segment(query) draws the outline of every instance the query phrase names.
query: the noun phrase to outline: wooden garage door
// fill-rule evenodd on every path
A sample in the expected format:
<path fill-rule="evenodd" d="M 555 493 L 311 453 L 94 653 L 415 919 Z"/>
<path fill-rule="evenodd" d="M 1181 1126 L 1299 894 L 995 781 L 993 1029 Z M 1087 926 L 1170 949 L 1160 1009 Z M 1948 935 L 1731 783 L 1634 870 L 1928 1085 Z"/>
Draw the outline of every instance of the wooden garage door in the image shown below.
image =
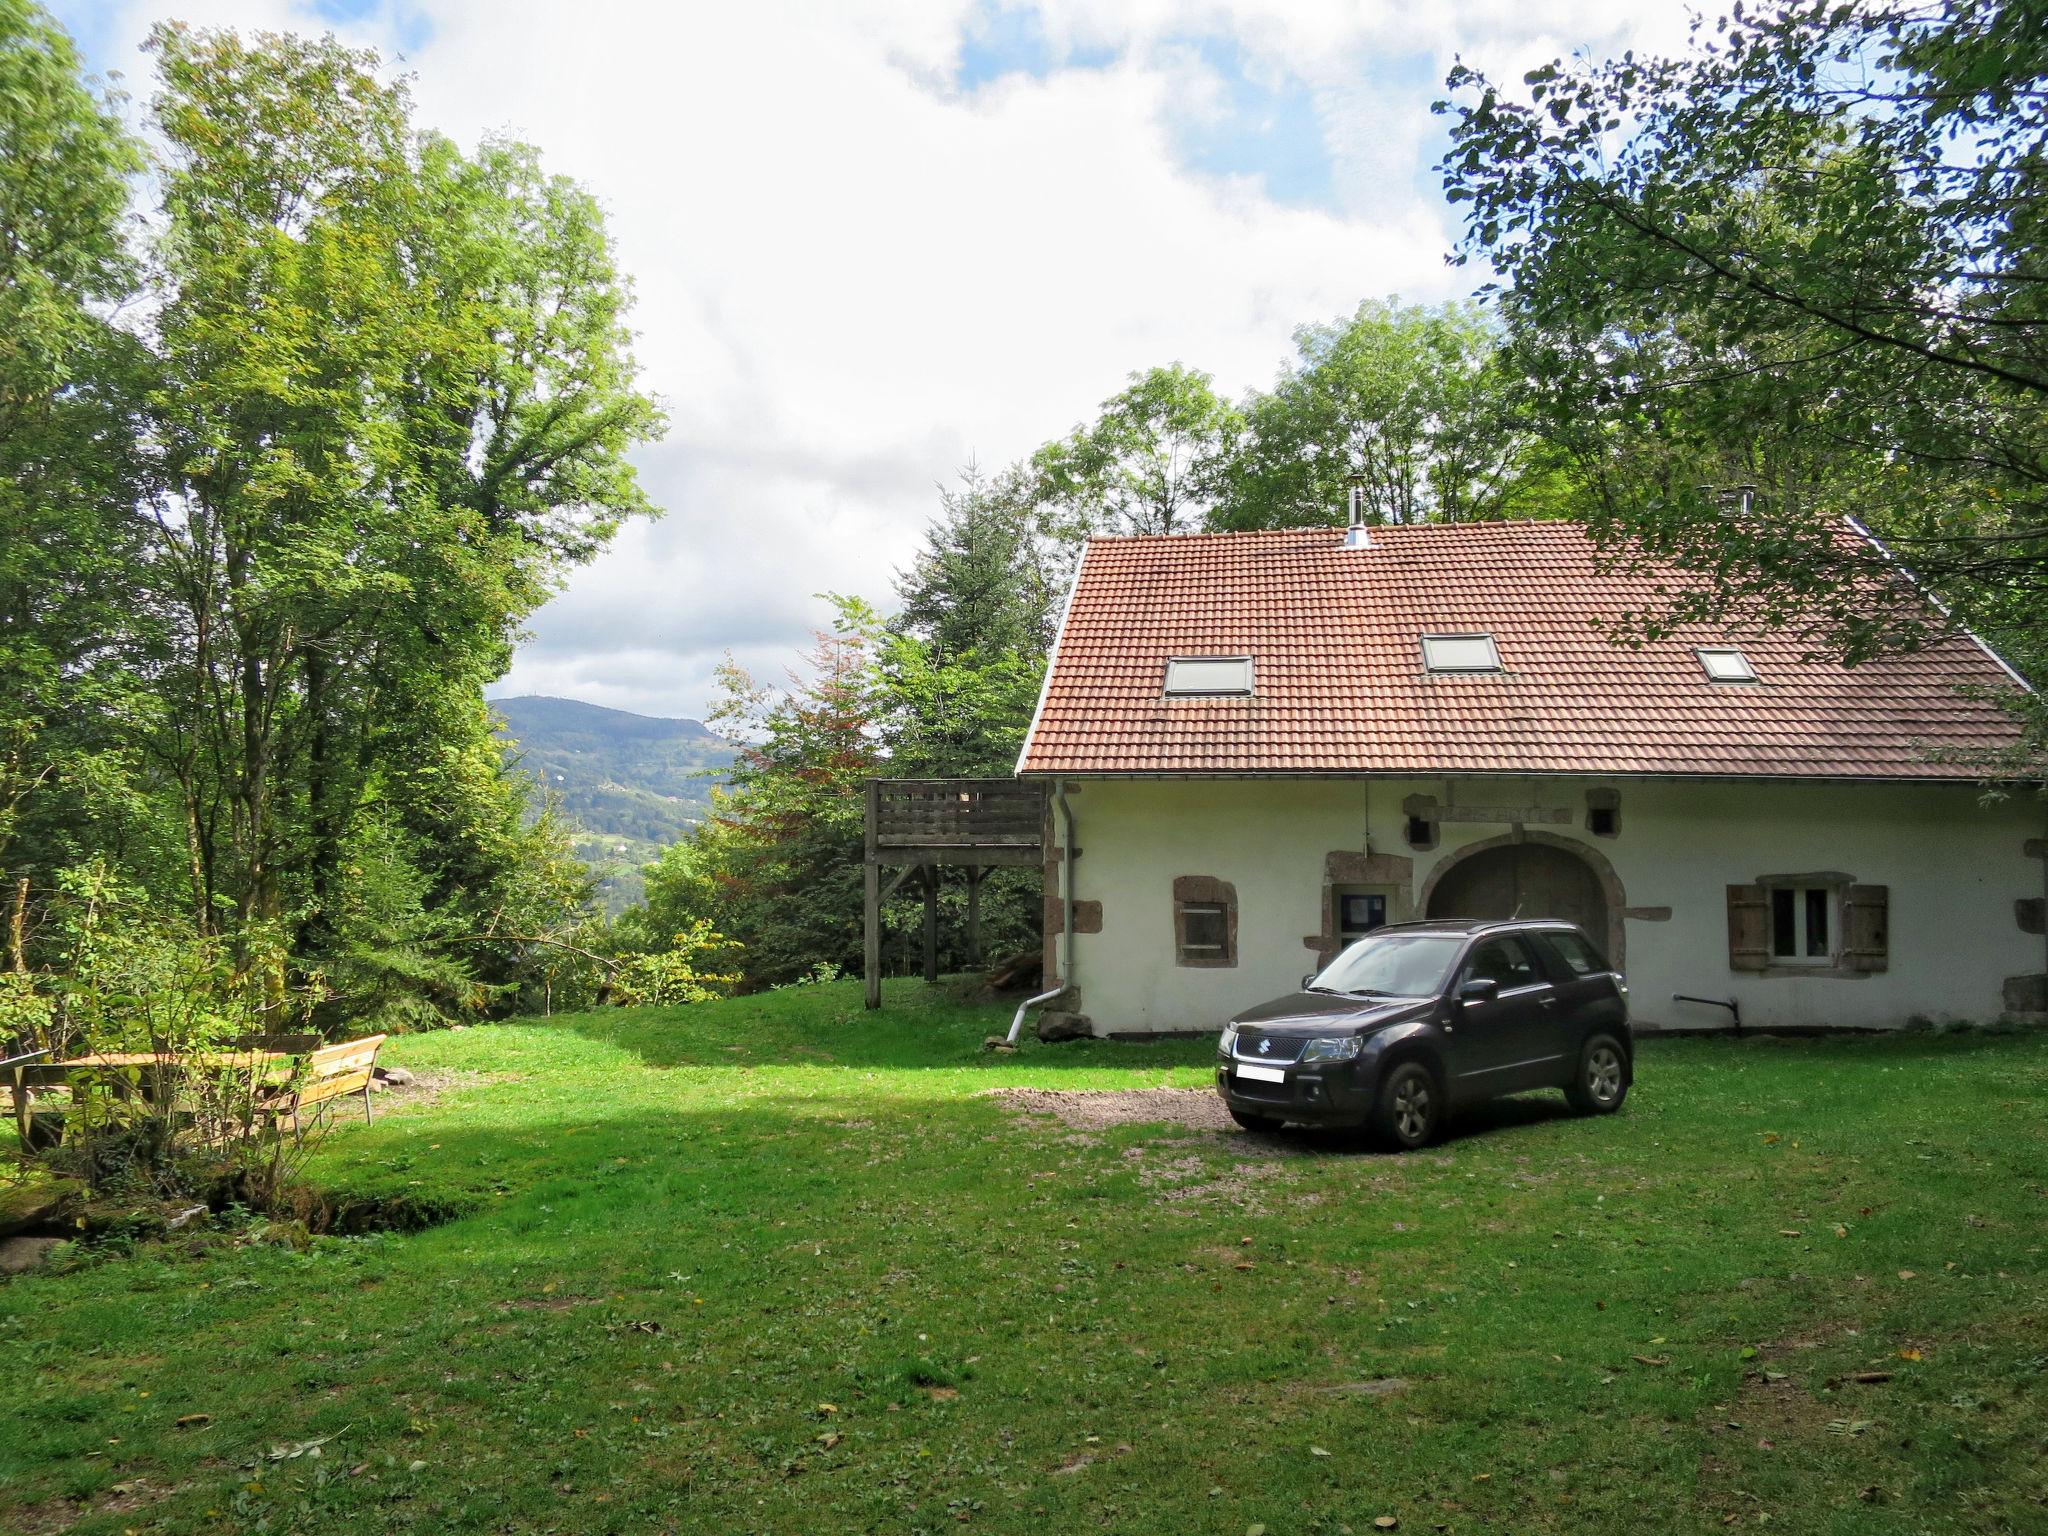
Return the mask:
<path fill-rule="evenodd" d="M 1608 936 L 1607 902 L 1590 866 L 1565 850 L 1543 844 L 1527 843 L 1501 846 L 1476 853 L 1447 870 L 1431 894 L 1427 908 L 1430 917 L 1561 919 L 1578 924 L 1597 944 L 1606 945 Z"/>

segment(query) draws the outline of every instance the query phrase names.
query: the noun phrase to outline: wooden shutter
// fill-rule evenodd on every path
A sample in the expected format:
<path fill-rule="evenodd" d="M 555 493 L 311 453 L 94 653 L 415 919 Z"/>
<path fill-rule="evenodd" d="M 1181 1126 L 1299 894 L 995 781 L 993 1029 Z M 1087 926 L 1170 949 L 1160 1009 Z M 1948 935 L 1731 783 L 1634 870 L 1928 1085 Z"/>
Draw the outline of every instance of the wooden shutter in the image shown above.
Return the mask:
<path fill-rule="evenodd" d="M 1729 968 L 1734 971 L 1761 972 L 1771 964 L 1769 892 L 1761 885 L 1728 885 L 1727 890 L 1728 937 Z"/>
<path fill-rule="evenodd" d="M 1853 971 L 1879 973 L 1888 969 L 1888 887 L 1881 885 L 1849 885 L 1844 891 L 1842 905 L 1844 937 L 1842 966 Z"/>

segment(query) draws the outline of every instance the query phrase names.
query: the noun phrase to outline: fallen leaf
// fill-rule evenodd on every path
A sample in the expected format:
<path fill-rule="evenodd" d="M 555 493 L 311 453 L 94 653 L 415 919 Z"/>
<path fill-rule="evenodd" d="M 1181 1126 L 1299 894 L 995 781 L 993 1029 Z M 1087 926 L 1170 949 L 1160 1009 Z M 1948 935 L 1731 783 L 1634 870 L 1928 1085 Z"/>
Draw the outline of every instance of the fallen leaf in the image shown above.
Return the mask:
<path fill-rule="evenodd" d="M 1801 1229 L 1780 1229 L 1779 1235 L 1785 1237 L 1798 1237 L 1802 1235 Z"/>
<path fill-rule="evenodd" d="M 827 1402 L 822 1402 L 816 1405 L 816 1412 L 822 1415 L 835 1415 L 839 1410 L 837 1405 Z"/>
<path fill-rule="evenodd" d="M 1393 1530 L 1398 1528 L 1398 1519 L 1391 1515 L 1383 1515 L 1375 1519 L 1373 1523 L 1375 1528 L 1381 1530 Z"/>
<path fill-rule="evenodd" d="M 1845 1225 L 1837 1224 L 1834 1229 L 1834 1234 L 1836 1238 L 1841 1239 L 1847 1238 L 1848 1230 Z"/>
<path fill-rule="evenodd" d="M 1659 1367 L 1669 1364 L 1669 1356 L 1655 1357 L 1637 1354 L 1630 1357 L 1637 1362 L 1646 1366 Z"/>
<path fill-rule="evenodd" d="M 1855 1382 L 1865 1384 L 1877 1384 L 1887 1382 L 1892 1379 L 1892 1373 L 1887 1370 L 1866 1370 L 1853 1373 L 1849 1379 Z"/>
<path fill-rule="evenodd" d="M 1332 1454 L 1329 1450 L 1318 1446 L 1310 1446 L 1310 1453 L 1313 1457 L 1324 1458 L 1329 1458 Z"/>
<path fill-rule="evenodd" d="M 174 1422 L 176 1428 L 198 1428 L 208 1426 L 211 1421 L 211 1413 L 201 1412 L 195 1412 L 178 1417 Z"/>
<path fill-rule="evenodd" d="M 841 1433 L 835 1431 L 819 1435 L 816 1440 L 824 1449 L 831 1450 L 845 1438 Z"/>
<path fill-rule="evenodd" d="M 346 1425 L 343 1430 L 337 1431 L 325 1436 L 292 1445 L 281 1445 L 272 1448 L 268 1454 L 271 1460 L 297 1459 L 304 1456 L 318 1457 L 321 1453 L 320 1448 L 346 1431 Z"/>
<path fill-rule="evenodd" d="M 1916 1272 L 1909 1269 L 1901 1269 L 1898 1273 L 1898 1278 L 1909 1281 L 1916 1278 Z"/>

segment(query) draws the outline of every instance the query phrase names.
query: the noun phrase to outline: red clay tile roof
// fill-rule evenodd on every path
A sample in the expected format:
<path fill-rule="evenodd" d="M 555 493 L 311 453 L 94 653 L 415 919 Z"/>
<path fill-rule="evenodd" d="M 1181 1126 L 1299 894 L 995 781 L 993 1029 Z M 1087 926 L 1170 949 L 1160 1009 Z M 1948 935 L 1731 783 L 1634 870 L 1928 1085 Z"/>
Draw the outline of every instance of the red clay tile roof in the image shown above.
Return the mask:
<path fill-rule="evenodd" d="M 1885 658 L 1853 668 L 1800 658 L 1805 646 L 1793 636 L 1692 625 L 1637 650 L 1612 647 L 1591 622 L 1659 606 L 1658 586 L 1681 587 L 1684 579 L 1670 566 L 1602 572 L 1584 529 L 1564 522 L 1380 527 L 1365 550 L 1344 549 L 1341 529 L 1093 540 L 1087 548 L 1040 708 L 1019 763 L 1020 774 L 1209 774 L 1566 773 L 1956 779 L 1978 776 L 1968 764 L 1929 761 L 1930 748 L 1996 751 L 2016 742 L 2017 724 L 1992 700 L 1964 696 L 1964 686 L 2010 691 L 2014 680 L 1971 638 L 1955 635 L 1916 655 Z M 1165 661 L 1175 655 L 1252 655 L 1256 687 L 1252 697 L 1164 697 Z M 1491 632 L 1504 668 L 1495 675 L 1428 675 L 1418 641 L 1425 632 Z M 1757 685 L 1710 684 L 1692 648 L 1737 644 L 1760 675 Z"/>

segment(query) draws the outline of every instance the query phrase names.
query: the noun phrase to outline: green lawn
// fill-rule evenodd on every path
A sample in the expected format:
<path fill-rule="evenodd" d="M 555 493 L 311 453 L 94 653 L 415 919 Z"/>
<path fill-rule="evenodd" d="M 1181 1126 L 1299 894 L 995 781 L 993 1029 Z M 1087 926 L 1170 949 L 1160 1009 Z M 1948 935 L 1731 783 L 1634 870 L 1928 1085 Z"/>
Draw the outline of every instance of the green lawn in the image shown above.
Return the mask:
<path fill-rule="evenodd" d="M 844 984 L 684 1009 L 593 1015 L 400 1039 L 386 1059 L 453 1079 L 444 1092 L 333 1135 L 311 1171 L 328 1189 L 468 1213 L 414 1235 L 174 1244 L 0 1287 L 0 1531 L 1033 1531 L 1364 1533 L 1389 1516 L 1406 1532 L 1701 1531 L 1735 1523 L 1789 1533 L 2048 1530 L 2048 1036 L 1652 1042 L 1623 1115 L 1585 1122 L 1536 1097 L 1467 1119 L 1444 1145 L 1400 1159 L 1318 1140 L 1280 1156 L 1250 1139 L 1140 1123 L 1083 1134 L 979 1095 L 991 1087 L 1121 1088 L 1206 1082 L 1206 1044 L 1030 1046 L 1013 1058 L 978 1050 L 1003 1017 L 902 984 L 875 1017 Z"/>

